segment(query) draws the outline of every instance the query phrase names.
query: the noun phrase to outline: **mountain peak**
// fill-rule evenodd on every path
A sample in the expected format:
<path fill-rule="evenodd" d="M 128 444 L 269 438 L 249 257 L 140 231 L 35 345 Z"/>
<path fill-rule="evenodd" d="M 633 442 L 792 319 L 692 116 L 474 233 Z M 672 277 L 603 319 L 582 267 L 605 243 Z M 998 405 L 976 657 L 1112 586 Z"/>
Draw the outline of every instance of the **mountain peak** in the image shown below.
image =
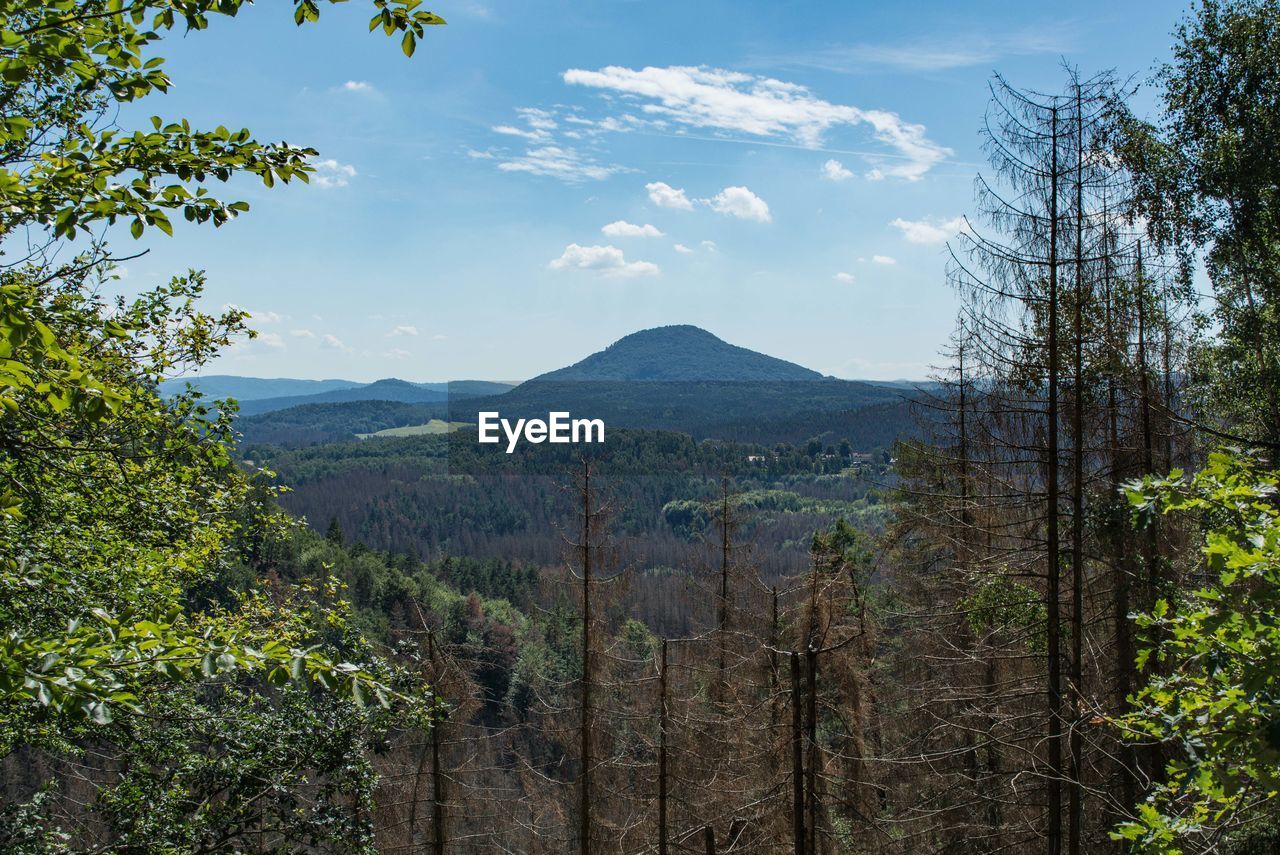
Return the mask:
<path fill-rule="evenodd" d="M 708 331 L 692 325 L 672 325 L 643 330 L 627 335 L 600 351 L 568 367 L 539 376 L 535 380 L 548 381 L 782 381 L 823 379 L 819 373 L 795 364 L 727 343 Z"/>
<path fill-rule="evenodd" d="M 726 344 L 723 340 L 703 328 L 687 324 L 678 324 L 656 327 L 642 330 L 626 335 L 607 347 L 606 350 L 648 340 L 663 340 L 667 342 L 697 342 Z"/>

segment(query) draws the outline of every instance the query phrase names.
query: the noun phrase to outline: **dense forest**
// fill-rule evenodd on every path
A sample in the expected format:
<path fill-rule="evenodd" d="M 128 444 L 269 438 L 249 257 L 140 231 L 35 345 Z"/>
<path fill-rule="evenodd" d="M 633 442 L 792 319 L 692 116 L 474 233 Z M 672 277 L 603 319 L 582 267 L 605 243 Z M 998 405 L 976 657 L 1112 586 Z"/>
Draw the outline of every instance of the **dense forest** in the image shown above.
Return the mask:
<path fill-rule="evenodd" d="M 813 532 L 843 519 L 872 534 L 884 531 L 888 517 L 887 498 L 893 478 L 886 451 L 856 457 L 849 442 L 827 447 L 815 440 L 797 448 L 783 443 L 771 448 L 708 440 L 699 443 L 683 433 L 610 430 L 604 445 L 587 455 L 611 504 L 610 527 L 617 540 L 618 558 L 630 569 L 623 610 L 652 628 L 689 627 L 691 581 L 709 560 L 705 543 L 715 528 L 714 504 L 730 492 L 737 516 L 736 548 L 751 553 L 756 575 L 765 586 L 807 566 Z M 341 443 L 286 450 L 260 446 L 245 449 L 255 464 L 272 470 L 289 489 L 280 499 L 283 508 L 325 530 L 332 524 L 349 540 L 371 548 L 425 558 L 456 556 L 518 563 L 551 570 L 563 564 L 567 540 L 577 528 L 578 500 L 567 488 L 585 454 L 574 446 L 525 446 L 512 456 L 475 442 L 474 429 L 449 434 Z"/>
<path fill-rule="evenodd" d="M 431 419 L 448 417 L 448 404 L 427 404 L 380 400 L 373 401 L 305 404 L 251 417 L 240 417 L 236 426 L 242 438 L 242 445 L 251 457 L 258 445 L 278 447 L 297 447 L 351 440 L 362 434 L 368 434 L 391 428 L 406 427 L 428 423 Z"/>
<path fill-rule="evenodd" d="M 858 853 L 1042 852 L 1265 853 L 1280 849 L 1280 316 L 1280 197 L 1280 1 L 1202 0 L 1176 26 L 1172 56 L 1144 89 L 1160 109 L 1154 119 L 1134 114 L 1135 91 L 1114 74 L 1061 67 L 1061 89 L 1037 93 L 996 75 L 981 133 L 987 157 L 965 227 L 950 246 L 947 279 L 961 306 L 937 382 L 902 391 L 832 380 L 732 385 L 714 406 L 697 406 L 714 382 L 564 385 L 631 423 L 598 449 L 539 447 L 511 455 L 477 444 L 471 431 L 359 440 L 356 435 L 439 417 L 436 400 L 323 402 L 237 419 L 234 406 L 164 382 L 201 369 L 247 329 L 244 311 L 201 312 L 204 275 L 188 272 L 131 300 L 103 298 L 120 258 L 101 236 L 107 226 L 168 234 L 171 216 L 218 227 L 248 210 L 211 194 L 212 179 L 308 180 L 316 152 L 178 121 L 125 134 L 102 117 L 170 87 L 155 47 L 240 9 L 240 0 L 0 2 L 0 241 L 0 849 L 7 852 Z M 440 19 L 411 0 L 373 0 L 371 25 L 411 55 Z M 503 393 L 542 407 L 555 378 Z M 321 4 L 300 0 L 298 25 L 320 18 Z"/>

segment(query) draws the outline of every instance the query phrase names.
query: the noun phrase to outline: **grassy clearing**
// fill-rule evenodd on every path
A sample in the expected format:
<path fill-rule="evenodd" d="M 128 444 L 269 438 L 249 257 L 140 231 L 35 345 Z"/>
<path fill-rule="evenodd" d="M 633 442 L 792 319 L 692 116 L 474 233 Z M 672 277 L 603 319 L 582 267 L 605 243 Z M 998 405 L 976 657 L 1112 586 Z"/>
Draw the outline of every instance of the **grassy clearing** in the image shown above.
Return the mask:
<path fill-rule="evenodd" d="M 384 429 L 374 433 L 356 434 L 357 438 L 364 439 L 375 437 L 402 437 L 435 434 L 443 434 L 451 432 L 465 425 L 465 422 L 449 422 L 439 419 L 432 419 L 424 424 Z"/>

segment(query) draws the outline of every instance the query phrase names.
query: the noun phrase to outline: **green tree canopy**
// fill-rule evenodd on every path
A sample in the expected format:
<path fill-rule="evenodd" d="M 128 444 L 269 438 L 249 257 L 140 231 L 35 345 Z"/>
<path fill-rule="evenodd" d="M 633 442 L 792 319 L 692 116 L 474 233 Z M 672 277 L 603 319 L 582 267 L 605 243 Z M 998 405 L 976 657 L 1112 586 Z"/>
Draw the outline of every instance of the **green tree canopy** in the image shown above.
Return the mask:
<path fill-rule="evenodd" d="M 1213 321 L 1217 333 L 1200 347 L 1196 373 L 1205 415 L 1249 438 L 1275 445 L 1280 442 L 1280 260 L 1280 80 L 1275 71 L 1280 63 L 1280 3 L 1275 0 L 1202 0 L 1176 31 L 1172 61 L 1160 69 L 1156 79 L 1164 110 L 1158 124 L 1139 121 L 1121 107 L 1119 150 L 1135 181 L 1135 214 L 1143 218 L 1156 242 L 1181 250 L 1189 278 L 1194 254 L 1202 249 L 1216 299 Z"/>
<path fill-rule="evenodd" d="M 253 553 L 286 525 L 270 507 L 270 494 L 230 460 L 232 406 L 206 407 L 195 394 L 162 400 L 156 386 L 168 375 L 199 368 L 246 328 L 244 312 L 213 315 L 198 310 L 205 278 L 189 271 L 130 300 L 102 298 L 115 263 L 107 242 L 123 226 L 136 238 L 152 227 L 171 233 L 170 214 L 219 227 L 249 207 L 211 194 L 209 185 L 248 173 L 267 184 L 308 179 L 314 149 L 257 142 L 247 130 L 195 129 L 186 120 L 153 118 L 143 130 L 116 128 L 113 107 L 171 88 L 156 50 L 168 32 L 203 30 L 213 15 L 236 16 L 242 0 L 56 0 L 49 2 L 0 2 L 0 475 L 0 757 L 16 750 L 71 756 L 84 741 L 113 748 L 137 764 L 114 788 L 103 785 L 96 806 L 120 840 L 174 850 L 233 848 L 239 829 L 269 825 L 298 846 L 338 840 L 348 852 L 367 844 L 364 823 L 347 814 L 370 793 L 370 775 L 359 759 L 381 708 L 398 702 L 404 721 L 426 724 L 429 711 L 419 687 L 380 658 L 349 628 L 335 589 L 229 590 L 225 575 L 247 561 L 254 576 L 266 569 Z M 34 850 L 61 834 L 38 793 L 21 810 L 0 811 L 0 849 Z M 393 35 L 410 55 L 427 26 L 444 23 L 413 0 L 374 0 L 370 29 Z M 308 777 L 329 780 L 328 795 L 298 807 Z M 318 19 L 319 4 L 302 0 L 293 8 L 298 25 Z M 233 780 L 245 768 L 261 775 Z"/>
<path fill-rule="evenodd" d="M 1280 790 L 1280 509 L 1276 506 L 1278 478 L 1245 457 L 1219 453 L 1193 478 L 1180 472 L 1130 485 L 1129 496 L 1140 519 L 1170 513 L 1198 515 L 1204 534 L 1202 584 L 1190 592 L 1158 600 L 1152 612 L 1137 619 L 1149 642 L 1139 653 L 1140 665 L 1155 664 L 1148 682 L 1136 695 L 1136 710 L 1123 722 L 1140 740 L 1159 741 L 1171 757 L 1165 780 L 1138 809 L 1138 819 L 1123 826 L 1118 835 L 1149 852 L 1178 853 L 1192 840 L 1211 845 Z"/>

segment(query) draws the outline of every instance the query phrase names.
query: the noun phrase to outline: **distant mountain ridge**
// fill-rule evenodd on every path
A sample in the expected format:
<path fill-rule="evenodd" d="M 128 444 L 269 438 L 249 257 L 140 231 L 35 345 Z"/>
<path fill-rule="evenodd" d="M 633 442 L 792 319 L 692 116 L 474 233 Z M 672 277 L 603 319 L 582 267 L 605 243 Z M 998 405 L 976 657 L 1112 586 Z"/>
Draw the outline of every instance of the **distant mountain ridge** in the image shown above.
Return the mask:
<path fill-rule="evenodd" d="M 759 382 L 812 381 L 824 379 L 822 374 L 790 362 L 727 343 L 710 332 L 691 325 L 674 325 L 643 330 L 623 337 L 605 349 L 569 366 L 537 376 L 528 383 L 552 381 L 744 381 Z"/>
<path fill-rule="evenodd" d="M 389 378 L 352 388 L 338 389 L 317 394 L 240 401 L 240 411 L 242 415 L 252 415 L 304 405 L 364 401 L 381 401 L 422 404 L 446 402 L 449 394 L 442 390 L 424 387 L 397 378 Z"/>
<path fill-rule="evenodd" d="M 679 325 L 640 330 L 565 368 L 543 374 L 516 386 L 470 381 L 446 384 L 417 384 L 394 379 L 307 395 L 241 400 L 241 429 L 247 441 L 283 444 L 312 444 L 384 429 L 425 423 L 433 418 L 474 424 L 480 411 L 499 411 L 504 417 L 535 418 L 556 410 L 603 419 L 609 426 L 669 430 L 704 438 L 711 437 L 763 442 L 790 441 L 828 434 L 850 438 L 859 448 L 877 446 L 909 430 L 906 400 L 919 393 L 913 385 L 840 380 L 784 360 L 727 343 L 699 327 Z"/>
<path fill-rule="evenodd" d="M 342 389 L 356 388 L 368 384 L 340 379 L 310 380 L 286 378 L 263 378 L 228 375 L 208 375 L 165 380 L 160 383 L 160 393 L 166 397 L 178 394 L 190 386 L 211 399 L 222 399 L 233 398 L 239 401 L 245 401 L 281 397 L 295 397 L 319 394 Z"/>
<path fill-rule="evenodd" d="M 511 385 L 484 381 L 458 381 L 447 383 L 419 384 L 393 378 L 389 378 L 356 387 L 336 390 L 310 395 L 241 401 L 240 413 L 244 415 L 253 415 L 305 405 L 369 401 L 377 401 L 419 404 L 432 404 L 473 397 L 500 395 L 510 390 Z"/>
<path fill-rule="evenodd" d="M 167 396 L 179 394 L 189 386 L 211 400 L 235 399 L 239 402 L 241 415 L 254 415 L 306 405 L 366 401 L 381 401 L 415 404 L 435 404 L 458 398 L 499 395 L 511 389 L 515 384 L 472 380 L 420 383 L 391 378 L 365 383 L 343 380 L 303 380 L 284 378 L 258 378 L 229 375 L 211 375 L 203 377 L 181 378 L 163 381 L 160 385 L 161 394 Z"/>

